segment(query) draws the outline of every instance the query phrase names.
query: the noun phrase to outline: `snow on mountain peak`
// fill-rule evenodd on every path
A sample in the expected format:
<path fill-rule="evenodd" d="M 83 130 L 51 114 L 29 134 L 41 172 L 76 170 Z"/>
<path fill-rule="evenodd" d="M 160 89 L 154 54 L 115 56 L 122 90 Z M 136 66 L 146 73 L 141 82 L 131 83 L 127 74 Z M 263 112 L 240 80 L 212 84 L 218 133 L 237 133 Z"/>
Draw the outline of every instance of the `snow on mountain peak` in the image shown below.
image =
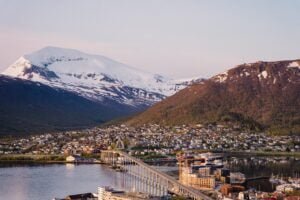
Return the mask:
<path fill-rule="evenodd" d="M 144 91 L 143 94 L 147 96 L 144 92 L 156 93 L 159 97 L 153 97 L 156 95 L 151 95 L 156 101 L 160 100 L 163 96 L 168 96 L 185 87 L 187 83 L 182 83 L 162 76 L 157 74 L 153 74 L 139 70 L 101 55 L 93 55 L 84 53 L 77 50 L 60 48 L 58 47 L 47 47 L 21 57 L 13 64 L 3 72 L 3 74 L 24 79 L 40 82 L 51 86 L 58 87 L 82 93 L 87 96 L 93 98 L 97 96 L 98 99 L 104 92 L 106 96 L 114 96 L 117 89 L 120 92 L 124 87 L 128 88 L 129 87 Z M 135 92 L 135 95 L 142 95 L 138 92 Z"/>
<path fill-rule="evenodd" d="M 19 58 L 15 63 L 5 70 L 2 74 L 13 76 L 18 76 L 22 75 L 24 71 L 26 68 L 30 68 L 31 66 L 31 62 L 28 60 L 23 56 Z"/>

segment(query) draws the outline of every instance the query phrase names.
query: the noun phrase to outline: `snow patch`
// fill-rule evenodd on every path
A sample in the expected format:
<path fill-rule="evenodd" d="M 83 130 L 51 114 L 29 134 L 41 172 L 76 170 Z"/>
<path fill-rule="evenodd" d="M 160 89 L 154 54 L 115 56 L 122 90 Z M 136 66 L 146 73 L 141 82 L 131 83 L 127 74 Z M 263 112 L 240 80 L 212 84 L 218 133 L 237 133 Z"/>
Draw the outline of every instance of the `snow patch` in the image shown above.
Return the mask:
<path fill-rule="evenodd" d="M 6 75 L 16 77 L 22 77 L 26 68 L 30 68 L 32 65 L 30 61 L 26 59 L 22 56 L 12 65 L 2 72 L 3 75 Z"/>
<path fill-rule="evenodd" d="M 264 78 L 267 78 L 268 74 L 267 71 L 264 71 L 261 73 Z"/>
<path fill-rule="evenodd" d="M 228 71 L 225 72 L 220 74 L 214 77 L 213 77 L 215 81 L 222 83 L 226 81 L 228 77 Z"/>
<path fill-rule="evenodd" d="M 295 61 L 294 61 L 290 63 L 289 64 L 287 67 L 288 68 L 300 68 L 299 62 Z"/>
<path fill-rule="evenodd" d="M 259 80 L 263 79 L 262 78 L 266 79 L 268 75 L 267 71 L 263 70 L 265 71 L 263 71 L 260 73 L 258 75 Z"/>

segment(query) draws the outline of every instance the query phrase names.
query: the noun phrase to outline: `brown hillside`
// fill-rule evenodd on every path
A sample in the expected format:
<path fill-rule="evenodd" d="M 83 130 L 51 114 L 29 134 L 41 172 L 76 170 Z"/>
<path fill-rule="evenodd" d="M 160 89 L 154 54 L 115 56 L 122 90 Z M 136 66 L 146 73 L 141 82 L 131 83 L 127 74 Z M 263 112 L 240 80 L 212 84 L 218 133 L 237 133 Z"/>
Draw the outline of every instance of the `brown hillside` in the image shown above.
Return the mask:
<path fill-rule="evenodd" d="M 293 61 L 261 62 L 240 65 L 222 74 L 220 74 L 200 83 L 192 85 L 187 88 L 180 91 L 174 95 L 153 106 L 146 111 L 126 122 L 131 125 L 141 125 L 147 123 L 157 123 L 167 125 L 205 123 L 210 123 L 224 121 L 237 121 L 252 128 L 261 126 L 262 127 L 268 128 L 272 131 L 279 131 L 299 133 L 300 128 L 300 60 Z"/>

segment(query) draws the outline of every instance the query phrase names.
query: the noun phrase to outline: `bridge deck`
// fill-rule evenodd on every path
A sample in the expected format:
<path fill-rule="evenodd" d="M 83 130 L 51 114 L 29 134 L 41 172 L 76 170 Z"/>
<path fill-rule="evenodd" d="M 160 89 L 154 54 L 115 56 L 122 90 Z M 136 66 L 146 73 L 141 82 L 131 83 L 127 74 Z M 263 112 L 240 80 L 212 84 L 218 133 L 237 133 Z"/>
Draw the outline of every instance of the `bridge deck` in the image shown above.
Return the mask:
<path fill-rule="evenodd" d="M 207 196 L 199 191 L 190 187 L 188 187 L 182 184 L 172 177 L 158 170 L 147 164 L 142 161 L 141 160 L 129 155 L 126 153 L 122 151 L 118 151 L 114 150 L 115 151 L 109 151 L 109 150 L 105 152 L 110 152 L 117 153 L 122 156 L 127 158 L 133 161 L 137 164 L 144 167 L 148 170 L 162 178 L 170 182 L 180 188 L 186 191 L 199 199 L 208 200 L 212 200 L 212 198 L 208 196 Z"/>

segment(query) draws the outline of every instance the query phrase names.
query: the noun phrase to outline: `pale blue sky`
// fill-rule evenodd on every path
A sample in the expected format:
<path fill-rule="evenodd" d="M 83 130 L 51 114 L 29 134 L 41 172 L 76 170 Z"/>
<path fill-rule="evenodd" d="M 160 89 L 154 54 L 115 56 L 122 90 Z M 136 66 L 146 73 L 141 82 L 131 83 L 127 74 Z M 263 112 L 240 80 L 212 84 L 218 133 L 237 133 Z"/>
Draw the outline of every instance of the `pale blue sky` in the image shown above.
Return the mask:
<path fill-rule="evenodd" d="M 300 1 L 295 0 L 160 0 L 9 0 L 0 0 L 0 72 L 20 56 L 48 45 L 72 48 L 95 54 L 101 54 L 114 59 L 144 70 L 177 78 L 182 78 L 194 76 L 208 77 L 241 63 L 262 60 L 275 60 L 300 58 Z"/>

